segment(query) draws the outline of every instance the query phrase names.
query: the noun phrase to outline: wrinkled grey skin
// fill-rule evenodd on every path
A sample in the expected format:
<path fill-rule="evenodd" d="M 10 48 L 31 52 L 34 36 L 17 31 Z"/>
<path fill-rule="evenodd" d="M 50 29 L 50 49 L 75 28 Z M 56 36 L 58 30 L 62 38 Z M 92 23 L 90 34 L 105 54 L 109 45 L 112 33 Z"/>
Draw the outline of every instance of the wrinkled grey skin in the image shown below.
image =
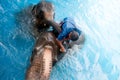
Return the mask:
<path fill-rule="evenodd" d="M 33 7 L 32 12 L 32 13 L 34 17 L 35 27 L 39 28 L 37 29 L 49 28 L 50 25 L 44 20 L 54 20 L 54 13 L 55 15 L 54 11 L 54 7 L 52 3 L 48 2 L 41 2 L 39 3 Z"/>
<path fill-rule="evenodd" d="M 45 77 L 47 76 L 41 74 L 44 74 L 45 65 L 44 63 L 45 59 L 43 59 L 43 57 L 45 49 L 49 49 L 52 53 L 52 57 L 51 57 L 52 59 L 49 63 L 48 61 L 49 65 L 50 66 L 46 66 L 51 70 L 47 70 L 49 71 L 48 73 L 50 74 L 52 68 L 52 64 L 54 60 L 55 61 L 57 56 L 58 46 L 57 47 L 56 43 L 55 39 L 56 41 L 54 34 L 53 34 L 50 32 L 46 31 L 47 27 L 48 29 L 50 25 L 45 22 L 45 19 L 49 20 L 53 20 L 54 18 L 54 9 L 53 5 L 49 2 L 41 2 L 39 3 L 33 7 L 32 12 L 33 15 L 35 20 L 35 24 L 34 27 L 38 30 L 39 30 L 38 38 L 35 39 L 37 39 L 34 48 L 31 58 L 31 63 L 26 73 L 26 80 L 48 80 L 49 78 L 49 76 Z"/>
<path fill-rule="evenodd" d="M 30 66 L 27 71 L 26 76 L 26 80 L 48 80 L 49 78 L 49 76 L 46 77 L 44 74 L 43 76 L 45 67 L 43 56 L 43 53 L 46 48 L 46 46 L 50 46 L 50 49 L 52 53 L 52 57 L 50 58 L 52 58 L 52 62 L 49 62 L 49 66 L 46 66 L 50 68 L 48 69 L 50 69 L 48 73 L 50 74 L 52 68 L 52 64 L 55 59 L 57 56 L 58 47 L 55 42 L 55 36 L 50 32 L 45 32 L 41 33 L 40 37 L 37 41 L 34 48 L 33 53 L 31 57 L 31 62 Z"/>

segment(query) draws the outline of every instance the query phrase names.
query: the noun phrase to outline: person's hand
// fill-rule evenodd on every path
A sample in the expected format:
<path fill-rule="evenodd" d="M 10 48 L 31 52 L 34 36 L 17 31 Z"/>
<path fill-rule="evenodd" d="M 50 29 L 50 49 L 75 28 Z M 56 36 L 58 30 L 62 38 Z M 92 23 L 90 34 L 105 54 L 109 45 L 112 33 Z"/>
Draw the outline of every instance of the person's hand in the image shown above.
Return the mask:
<path fill-rule="evenodd" d="M 60 52 L 65 53 L 66 51 L 66 49 L 65 48 L 62 48 L 61 47 Z"/>

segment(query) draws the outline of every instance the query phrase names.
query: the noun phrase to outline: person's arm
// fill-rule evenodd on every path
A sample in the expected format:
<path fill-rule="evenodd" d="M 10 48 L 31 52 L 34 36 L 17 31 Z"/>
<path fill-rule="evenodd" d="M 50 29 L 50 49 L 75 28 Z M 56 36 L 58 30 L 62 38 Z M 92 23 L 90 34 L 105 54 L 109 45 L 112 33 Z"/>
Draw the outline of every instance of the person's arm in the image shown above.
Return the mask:
<path fill-rule="evenodd" d="M 62 42 L 63 42 L 62 38 L 63 40 L 65 35 L 66 37 L 66 34 L 64 30 L 63 29 L 61 33 L 61 31 L 60 25 L 54 21 L 50 20 L 52 21 L 49 20 L 46 20 L 48 24 L 49 24 L 55 28 L 58 32 L 59 33 L 60 33 L 58 36 L 58 38 L 56 40 L 57 44 L 60 48 L 61 53 L 62 52 L 66 52 L 66 50 L 63 45 Z M 59 41 L 59 39 L 60 39 L 60 40 Z"/>
<path fill-rule="evenodd" d="M 61 31 L 61 29 L 59 24 L 52 20 L 46 20 L 46 22 L 55 28 L 58 32 L 59 34 Z"/>
<path fill-rule="evenodd" d="M 57 38 L 56 41 L 59 47 L 60 47 L 60 51 L 62 52 L 66 52 L 66 50 L 62 44 L 62 41 L 59 41 Z"/>

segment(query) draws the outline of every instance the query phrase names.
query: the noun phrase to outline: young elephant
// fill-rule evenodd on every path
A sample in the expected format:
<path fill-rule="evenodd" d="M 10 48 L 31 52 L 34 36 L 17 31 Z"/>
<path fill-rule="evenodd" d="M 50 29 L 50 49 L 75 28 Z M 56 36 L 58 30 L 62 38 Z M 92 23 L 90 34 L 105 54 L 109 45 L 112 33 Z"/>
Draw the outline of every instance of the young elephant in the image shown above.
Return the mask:
<path fill-rule="evenodd" d="M 41 2 L 39 3 L 33 7 L 32 12 L 32 13 L 35 18 L 35 27 L 39 30 L 39 34 L 40 33 L 35 45 L 31 58 L 31 63 L 26 73 L 26 80 L 48 80 L 49 78 L 52 67 L 53 61 L 57 60 L 56 59 L 58 48 L 57 44 L 56 46 L 56 41 L 55 36 L 51 33 L 53 32 L 49 32 L 48 33 L 47 28 L 49 28 L 49 24 L 45 22 L 45 19 L 52 20 L 54 19 L 54 9 L 53 5 L 49 2 Z"/>
<path fill-rule="evenodd" d="M 43 29 L 49 28 L 50 25 L 46 22 L 46 18 L 48 20 L 53 20 L 54 18 L 55 13 L 54 12 L 54 8 L 53 4 L 49 2 L 43 2 L 45 1 L 41 2 L 34 6 L 32 10 L 32 15 L 33 15 L 35 19 L 34 18 L 35 26 L 36 28 L 40 30 Z"/>
<path fill-rule="evenodd" d="M 58 47 L 55 42 L 56 42 L 55 40 L 55 36 L 50 32 L 44 32 L 40 34 L 40 37 L 37 41 L 34 48 L 31 60 L 31 62 L 30 66 L 27 71 L 26 76 L 26 80 L 48 80 L 49 78 L 52 67 L 53 62 L 57 56 Z"/>

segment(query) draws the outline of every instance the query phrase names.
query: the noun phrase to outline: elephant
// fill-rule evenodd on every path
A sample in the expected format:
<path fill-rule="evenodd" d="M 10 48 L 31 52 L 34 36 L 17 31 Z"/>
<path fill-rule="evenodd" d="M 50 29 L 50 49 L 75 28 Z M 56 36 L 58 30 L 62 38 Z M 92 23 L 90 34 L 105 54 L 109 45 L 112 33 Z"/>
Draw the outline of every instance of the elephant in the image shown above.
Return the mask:
<path fill-rule="evenodd" d="M 31 59 L 31 63 L 29 67 L 26 72 L 26 80 L 48 80 L 50 75 L 51 69 L 52 71 L 53 62 L 57 60 L 56 58 L 57 56 L 58 50 L 59 52 L 58 47 L 58 45 L 56 45 L 56 40 L 55 36 L 51 31 L 47 31 L 47 30 L 50 26 L 44 19 L 54 20 L 54 15 L 55 15 L 54 11 L 54 7 L 52 3 L 44 1 L 43 1 L 41 2 L 40 2 L 36 5 L 34 6 L 32 10 L 32 14 L 35 18 L 35 26 L 33 27 L 37 28 L 37 29 L 39 33 L 39 35 L 36 41 L 32 54 Z"/>

